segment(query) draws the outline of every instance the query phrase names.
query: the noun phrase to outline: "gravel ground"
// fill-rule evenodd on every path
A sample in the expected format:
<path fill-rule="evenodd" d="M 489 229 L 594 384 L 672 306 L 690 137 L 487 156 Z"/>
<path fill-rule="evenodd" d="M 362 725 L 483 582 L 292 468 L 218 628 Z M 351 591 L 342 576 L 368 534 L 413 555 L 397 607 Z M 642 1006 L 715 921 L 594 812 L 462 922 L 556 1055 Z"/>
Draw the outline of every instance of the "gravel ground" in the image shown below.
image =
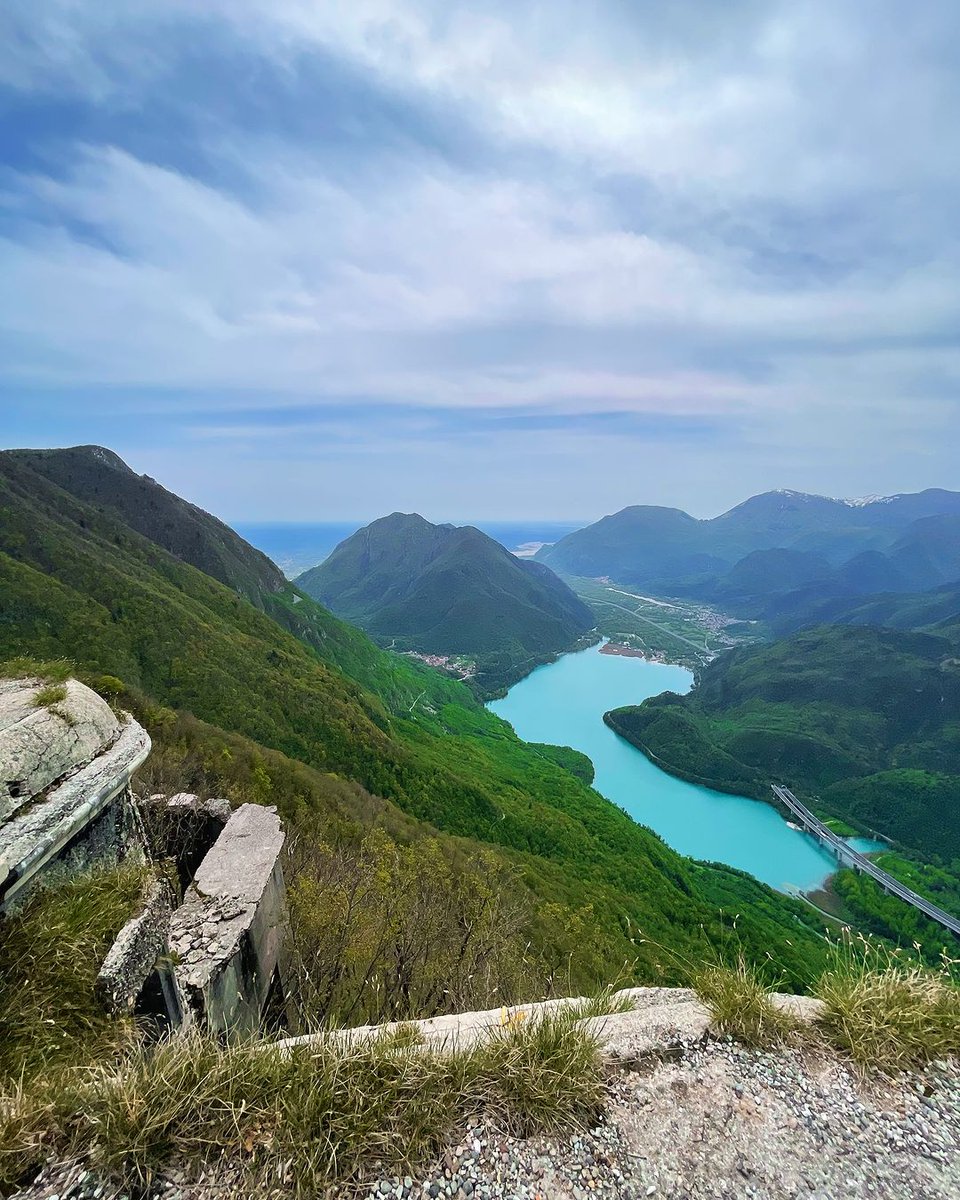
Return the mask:
<path fill-rule="evenodd" d="M 818 1057 L 806 1051 L 753 1052 L 726 1041 L 706 1041 L 638 1069 L 618 1068 L 611 1073 L 609 1110 L 600 1126 L 559 1140 L 508 1138 L 486 1123 L 475 1126 L 438 1161 L 411 1177 L 374 1179 L 360 1195 L 371 1200 L 421 1200 L 450 1197 L 489 1200 L 582 1200 L 588 1197 L 752 1198 L 822 1200 L 958 1200 L 960 1196 L 960 1063 L 939 1063 L 921 1074 L 890 1083 L 862 1079 L 833 1057 Z M 118 1195 L 76 1164 L 59 1164 L 26 1194 L 33 1200 L 107 1200 Z M 167 1200 L 222 1200 L 245 1192 L 222 1174 L 211 1184 L 186 1186 L 170 1179 L 157 1192 Z"/>
<path fill-rule="evenodd" d="M 612 1079 L 609 1111 L 603 1125 L 561 1141 L 505 1139 L 489 1127 L 478 1127 L 425 1177 L 378 1180 L 366 1194 L 372 1198 L 472 1197 L 478 1200 L 583 1200 L 587 1197 L 765 1198 L 801 1197 L 816 1200 L 868 1197 L 872 1200 L 950 1200 L 960 1197 L 960 1063 L 944 1063 L 895 1084 L 862 1081 L 844 1064 L 798 1052 L 759 1053 L 725 1042 L 709 1042 L 643 1071 L 619 1070 Z"/>

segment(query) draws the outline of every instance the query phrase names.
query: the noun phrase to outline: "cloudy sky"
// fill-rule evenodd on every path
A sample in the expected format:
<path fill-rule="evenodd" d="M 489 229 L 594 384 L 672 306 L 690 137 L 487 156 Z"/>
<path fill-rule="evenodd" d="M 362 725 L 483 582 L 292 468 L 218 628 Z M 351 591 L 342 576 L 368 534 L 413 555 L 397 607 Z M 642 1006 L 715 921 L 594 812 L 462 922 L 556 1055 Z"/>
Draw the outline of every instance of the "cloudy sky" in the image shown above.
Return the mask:
<path fill-rule="evenodd" d="M 956 0 L 529 0 L 486 0 L 5 0 L 0 14 L 0 443 L 8 445 L 108 444 L 139 469 L 228 519 L 363 519 L 398 508 L 444 519 L 512 517 L 592 518 L 630 503 L 668 503 L 706 516 L 768 486 L 850 495 L 960 486 L 960 14 Z"/>

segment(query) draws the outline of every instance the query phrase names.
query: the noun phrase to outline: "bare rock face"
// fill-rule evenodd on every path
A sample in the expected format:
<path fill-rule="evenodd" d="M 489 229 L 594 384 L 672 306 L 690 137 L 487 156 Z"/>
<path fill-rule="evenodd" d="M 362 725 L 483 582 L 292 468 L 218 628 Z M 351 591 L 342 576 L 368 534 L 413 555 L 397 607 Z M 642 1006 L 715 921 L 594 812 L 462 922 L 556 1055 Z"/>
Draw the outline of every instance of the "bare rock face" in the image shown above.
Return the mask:
<path fill-rule="evenodd" d="M 66 878 L 97 864 L 115 862 L 131 853 L 143 852 L 139 824 L 129 792 L 130 778 L 148 755 L 151 741 L 140 725 L 129 716 L 118 717 L 98 694 L 73 679 L 53 690 L 34 679 L 0 681 L 0 914 L 12 911 L 37 882 Z"/>
<path fill-rule="evenodd" d="M 98 694 L 73 679 L 59 686 L 64 698 L 45 704 L 37 704 L 50 689 L 37 679 L 0 680 L 0 821 L 4 821 L 39 793 L 77 769 L 88 764 L 108 747 L 120 733 L 120 722 L 107 703 Z"/>

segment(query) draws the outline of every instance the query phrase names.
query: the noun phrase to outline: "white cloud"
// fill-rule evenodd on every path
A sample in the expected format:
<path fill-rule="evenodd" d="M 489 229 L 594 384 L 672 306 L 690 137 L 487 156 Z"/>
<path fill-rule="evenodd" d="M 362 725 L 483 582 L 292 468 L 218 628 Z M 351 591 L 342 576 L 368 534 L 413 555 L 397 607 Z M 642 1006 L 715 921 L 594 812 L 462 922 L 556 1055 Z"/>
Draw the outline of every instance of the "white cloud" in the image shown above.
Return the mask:
<path fill-rule="evenodd" d="M 301 161 L 294 175 L 280 162 L 263 161 L 257 168 L 273 182 L 257 211 L 207 185 L 109 148 L 86 148 L 72 177 L 58 181 L 36 176 L 19 181 L 19 189 L 58 217 L 3 249 L 7 287 L 0 321 L 46 351 L 26 374 L 67 383 L 77 373 L 94 380 L 184 387 L 210 384 L 313 393 L 377 394 L 413 402 L 514 403 L 598 394 L 616 406 L 654 394 L 666 398 L 689 391 L 684 354 L 702 340 L 739 342 L 768 353 L 768 347 L 840 347 L 890 338 L 923 337 L 925 330 L 950 327 L 960 319 L 960 302 L 952 263 L 903 269 L 878 290 L 868 271 L 820 286 L 794 290 L 755 275 L 721 244 L 698 250 L 624 229 L 589 188 L 556 190 L 518 181 L 453 173 L 399 176 L 379 194 L 353 195 Z M 413 373 L 404 337 L 454 338 L 466 329 L 533 321 L 559 330 L 537 371 L 527 370 L 521 387 L 496 372 L 511 366 L 495 356 L 480 370 L 471 362 L 458 386 L 451 368 L 437 368 L 433 386 L 422 362 Z M 550 357 L 570 327 L 646 332 L 674 351 L 661 378 L 637 368 L 625 376 L 591 362 L 562 372 Z M 697 381 L 705 411 L 752 390 L 700 372 Z"/>
<path fill-rule="evenodd" d="M 935 2 L 905 21 L 893 0 L 870 7 L 824 0 L 656 5 L 497 5 L 379 0 L 339 6 L 306 0 L 143 0 L 139 3 L 11 0 L 0 45 L 0 79 L 25 96 L 68 96 L 101 114 L 98 141 L 55 145 L 47 172 L 21 167 L 4 178 L 0 329 L 10 350 L 0 372 L 7 384 L 168 389 L 162 405 L 216 410 L 378 401 L 424 408 L 531 408 L 563 415 L 596 410 L 729 419 L 773 462 L 788 440 L 803 462 L 838 462 L 829 438 L 878 463 L 893 443 L 938 457 L 953 436 L 960 362 L 949 340 L 960 325 L 956 209 L 960 180 L 953 5 Z M 456 153 L 410 128 L 408 152 L 371 140 L 356 163 L 337 160 L 336 119 L 318 107 L 311 137 L 280 106 L 266 128 L 249 129 L 206 111 L 173 68 L 198 47 L 214 58 L 238 46 L 288 82 L 330 63 L 347 64 L 367 86 L 465 132 Z M 124 142 L 119 112 L 149 133 L 161 106 L 185 140 L 183 160 Z M 209 425 L 244 438 L 244 424 Z M 537 443 L 559 454 L 560 436 Z"/>

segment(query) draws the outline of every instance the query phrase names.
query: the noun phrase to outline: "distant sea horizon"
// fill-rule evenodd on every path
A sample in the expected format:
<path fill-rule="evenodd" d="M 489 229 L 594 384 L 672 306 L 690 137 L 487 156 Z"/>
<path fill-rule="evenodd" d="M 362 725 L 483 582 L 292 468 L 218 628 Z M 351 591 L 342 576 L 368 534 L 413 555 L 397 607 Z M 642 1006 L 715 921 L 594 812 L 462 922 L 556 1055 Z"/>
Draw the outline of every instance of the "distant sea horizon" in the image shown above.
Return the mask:
<path fill-rule="evenodd" d="M 311 523 L 303 522 L 237 522 L 232 527 L 246 540 L 266 554 L 291 579 L 323 561 L 339 543 L 370 522 L 364 521 Z M 589 522 L 536 520 L 500 521 L 467 520 L 450 523 L 460 526 L 473 525 L 520 557 L 531 557 L 543 544 L 551 544 Z"/>

